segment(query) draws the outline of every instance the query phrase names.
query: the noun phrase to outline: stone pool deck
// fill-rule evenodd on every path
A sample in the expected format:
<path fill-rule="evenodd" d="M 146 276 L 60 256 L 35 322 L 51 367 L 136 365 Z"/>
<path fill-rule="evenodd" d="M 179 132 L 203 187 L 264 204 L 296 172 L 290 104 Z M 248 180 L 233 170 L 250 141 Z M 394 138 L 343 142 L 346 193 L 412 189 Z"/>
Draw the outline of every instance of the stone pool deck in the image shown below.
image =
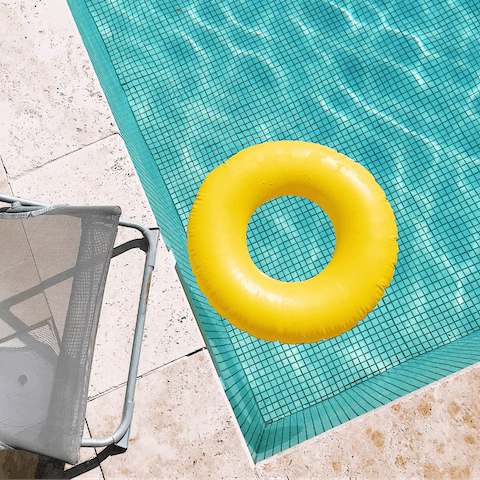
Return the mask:
<path fill-rule="evenodd" d="M 67 467 L 67 477 L 101 479 L 130 478 L 221 478 L 266 479 L 335 478 L 480 478 L 480 363 L 470 367 L 255 465 L 252 460 L 174 269 L 174 260 L 161 240 L 149 303 L 129 449 L 122 455 L 108 455 L 100 449 L 82 449 L 82 464 Z M 154 218 L 65 0 L 33 1 L 5 1 L 0 6 L 0 192 L 56 203 L 122 205 L 123 217 L 154 227 Z M 119 421 L 135 317 L 142 261 L 137 255 L 115 258 L 107 285 L 90 386 L 85 435 L 105 436 L 115 429 Z M 34 478 L 37 461 L 36 455 L 18 451 L 0 451 L 0 478 Z"/>

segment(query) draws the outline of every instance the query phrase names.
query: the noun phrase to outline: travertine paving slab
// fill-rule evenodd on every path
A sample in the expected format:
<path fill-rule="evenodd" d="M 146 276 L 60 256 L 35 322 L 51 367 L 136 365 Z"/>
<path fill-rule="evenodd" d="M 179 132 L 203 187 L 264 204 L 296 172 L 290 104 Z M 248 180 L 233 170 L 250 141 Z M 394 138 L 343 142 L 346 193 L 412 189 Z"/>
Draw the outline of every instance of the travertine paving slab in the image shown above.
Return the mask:
<path fill-rule="evenodd" d="M 102 138 L 118 130 L 67 4 L 66 0 L 51 0 L 47 2 L 17 1 L 12 0 L 0 4 L 0 114 L 0 154 L 11 179 Z"/>
<path fill-rule="evenodd" d="M 128 450 L 123 454 L 109 457 L 100 463 L 106 479 L 143 478 L 172 479 L 176 478 L 201 479 L 256 479 L 253 463 L 226 397 L 222 390 L 212 362 L 207 351 L 203 351 L 175 362 L 139 379 L 137 385 L 134 414 Z M 120 421 L 120 413 L 125 389 L 121 388 L 88 403 L 87 421 L 93 435 L 107 435 L 117 427 Z"/>
<path fill-rule="evenodd" d="M 113 204 L 120 203 L 122 208 L 122 217 L 131 219 L 148 224 L 155 224 L 155 219 L 135 171 L 122 138 L 117 133 L 74 152 L 18 178 L 11 180 L 12 188 L 16 195 L 47 202 L 53 202 L 83 205 L 94 204 Z"/>
<path fill-rule="evenodd" d="M 137 221 L 146 226 L 155 226 L 156 222 L 120 135 L 113 135 L 90 146 L 48 164 L 13 181 L 12 187 L 16 195 L 48 202 L 84 205 L 92 204 L 121 205 L 123 212 L 121 217 Z M 130 251 L 113 259 L 107 282 L 94 359 L 89 394 L 90 398 L 126 381 L 138 303 L 144 260 L 143 252 Z M 161 239 L 149 300 L 139 374 L 144 373 L 197 350 L 205 345 L 175 271 L 172 259 Z M 139 235 L 126 229 L 118 235 L 117 244 Z"/>
<path fill-rule="evenodd" d="M 365 479 L 404 479 L 408 478 L 429 479 L 480 479 L 480 363 L 410 394 L 257 464 L 256 469 L 259 479 L 342 479 L 346 478 Z"/>

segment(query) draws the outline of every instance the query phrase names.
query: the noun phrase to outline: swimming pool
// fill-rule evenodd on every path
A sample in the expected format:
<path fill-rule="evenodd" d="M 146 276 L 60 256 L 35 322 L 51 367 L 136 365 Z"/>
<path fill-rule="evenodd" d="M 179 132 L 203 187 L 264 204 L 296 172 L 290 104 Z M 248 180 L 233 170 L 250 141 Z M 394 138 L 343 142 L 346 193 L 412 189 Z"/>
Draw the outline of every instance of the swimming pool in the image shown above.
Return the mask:
<path fill-rule="evenodd" d="M 286 5 L 268 1 L 145 1 L 70 0 L 70 6 L 167 243 L 176 255 L 178 270 L 254 460 L 258 461 L 442 377 L 480 360 L 479 279 L 480 222 L 478 189 L 480 184 L 480 32 L 474 19 L 478 2 L 465 0 L 438 5 L 435 1 L 352 2 L 298 1 Z M 316 344 L 289 346 L 257 340 L 234 328 L 212 310 L 196 286 L 186 255 L 186 223 L 197 189 L 211 170 L 241 149 L 256 143 L 284 139 L 312 141 L 327 145 L 351 157 L 370 170 L 385 191 L 395 213 L 399 232 L 399 257 L 393 282 L 376 309 L 358 326 L 339 337 Z M 250 222 L 247 239 L 252 258 L 265 273 L 282 280 L 296 281 L 311 277 L 325 266 L 333 253 L 335 239 L 332 224 L 320 208 L 296 196 L 271 201 L 259 208 Z"/>

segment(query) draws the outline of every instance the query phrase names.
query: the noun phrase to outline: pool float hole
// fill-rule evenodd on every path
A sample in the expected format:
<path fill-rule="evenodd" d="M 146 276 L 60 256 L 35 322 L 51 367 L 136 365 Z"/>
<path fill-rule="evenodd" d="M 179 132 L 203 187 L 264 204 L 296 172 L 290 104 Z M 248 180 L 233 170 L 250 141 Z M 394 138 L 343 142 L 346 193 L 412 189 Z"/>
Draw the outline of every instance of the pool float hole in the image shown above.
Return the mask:
<path fill-rule="evenodd" d="M 329 263 L 333 255 L 335 247 L 335 233 L 333 225 L 329 217 L 319 205 L 303 197 L 290 195 L 278 197 L 263 204 L 254 212 L 248 224 L 247 235 L 247 245 L 250 256 L 257 267 L 266 275 L 280 281 L 289 282 L 299 282 L 313 277 L 322 271 Z"/>

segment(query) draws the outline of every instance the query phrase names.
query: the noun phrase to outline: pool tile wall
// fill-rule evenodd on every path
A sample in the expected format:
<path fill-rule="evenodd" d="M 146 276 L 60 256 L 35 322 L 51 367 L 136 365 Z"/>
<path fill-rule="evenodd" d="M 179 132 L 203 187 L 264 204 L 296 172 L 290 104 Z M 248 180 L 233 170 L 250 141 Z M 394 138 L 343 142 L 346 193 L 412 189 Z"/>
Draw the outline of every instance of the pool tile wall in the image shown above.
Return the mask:
<path fill-rule="evenodd" d="M 70 0 L 70 6 L 167 243 L 174 251 L 180 274 L 254 460 L 260 460 L 474 362 L 480 360 L 478 298 L 480 273 L 478 268 L 479 230 L 480 129 L 479 32 L 470 1 L 438 5 L 433 2 L 392 2 L 389 7 L 377 2 L 296 2 L 285 6 L 272 2 L 142 2 Z M 394 281 L 377 308 L 355 328 L 338 338 L 312 345 L 287 346 L 253 339 L 218 316 L 200 293 L 188 263 L 185 228 L 196 191 L 207 174 L 234 153 L 250 144 L 279 139 L 296 139 L 325 143 L 357 160 L 373 173 L 391 201 L 398 222 L 400 252 Z M 250 222 L 248 238 L 252 258 L 269 274 L 288 281 L 302 280 L 319 271 L 332 255 L 333 237 L 329 219 L 307 202 L 290 198 L 267 206 Z"/>

